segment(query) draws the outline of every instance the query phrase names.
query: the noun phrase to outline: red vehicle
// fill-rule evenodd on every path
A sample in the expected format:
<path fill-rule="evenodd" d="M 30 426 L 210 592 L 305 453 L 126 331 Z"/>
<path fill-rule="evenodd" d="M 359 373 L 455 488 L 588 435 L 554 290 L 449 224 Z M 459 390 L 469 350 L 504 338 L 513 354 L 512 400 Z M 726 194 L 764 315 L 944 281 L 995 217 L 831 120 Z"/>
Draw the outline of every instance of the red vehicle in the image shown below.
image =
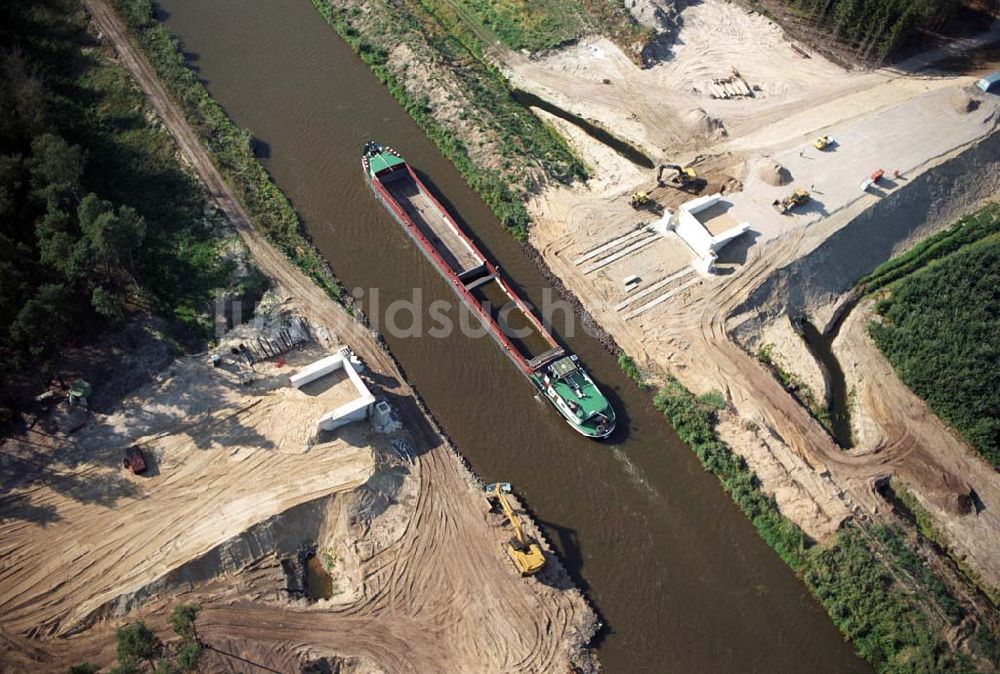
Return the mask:
<path fill-rule="evenodd" d="M 143 473 L 146 469 L 146 464 L 141 449 L 137 446 L 132 446 L 127 449 L 125 458 L 123 461 L 123 467 L 129 469 L 133 475 Z"/>

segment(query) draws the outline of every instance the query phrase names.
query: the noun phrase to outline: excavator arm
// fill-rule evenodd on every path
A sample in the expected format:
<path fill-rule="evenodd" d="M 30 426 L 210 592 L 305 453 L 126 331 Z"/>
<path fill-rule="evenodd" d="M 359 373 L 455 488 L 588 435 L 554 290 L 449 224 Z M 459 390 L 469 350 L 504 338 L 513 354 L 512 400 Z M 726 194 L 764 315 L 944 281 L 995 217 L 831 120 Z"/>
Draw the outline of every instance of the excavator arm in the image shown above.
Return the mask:
<path fill-rule="evenodd" d="M 508 555 L 522 575 L 532 575 L 543 568 L 545 561 L 544 555 L 536 542 L 526 535 L 522 528 L 520 521 L 510 504 L 500 483 L 496 483 L 489 491 L 490 497 L 495 499 L 500 505 L 506 519 L 512 527 L 514 534 L 506 549 Z"/>

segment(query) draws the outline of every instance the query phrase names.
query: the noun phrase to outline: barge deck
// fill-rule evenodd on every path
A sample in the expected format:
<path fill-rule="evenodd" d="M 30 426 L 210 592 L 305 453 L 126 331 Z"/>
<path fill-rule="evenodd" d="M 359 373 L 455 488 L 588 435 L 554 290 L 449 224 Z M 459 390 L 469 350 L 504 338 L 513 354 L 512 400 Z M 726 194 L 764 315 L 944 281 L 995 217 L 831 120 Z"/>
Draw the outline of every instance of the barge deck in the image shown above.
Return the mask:
<path fill-rule="evenodd" d="M 609 403 L 573 355 L 568 355 L 520 297 L 512 289 L 430 192 L 403 158 L 392 149 L 369 142 L 365 147 L 361 163 L 373 194 L 394 217 L 468 308 L 473 312 L 505 353 L 577 431 L 590 437 L 606 438 L 614 429 L 615 415 Z"/>

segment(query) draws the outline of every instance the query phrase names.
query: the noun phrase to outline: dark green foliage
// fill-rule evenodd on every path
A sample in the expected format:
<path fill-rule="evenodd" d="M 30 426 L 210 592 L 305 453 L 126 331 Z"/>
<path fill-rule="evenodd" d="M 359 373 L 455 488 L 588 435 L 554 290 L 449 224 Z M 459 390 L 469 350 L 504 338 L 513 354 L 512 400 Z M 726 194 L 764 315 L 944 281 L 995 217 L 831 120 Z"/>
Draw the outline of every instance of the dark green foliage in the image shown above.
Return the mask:
<path fill-rule="evenodd" d="M 1000 236 L 994 235 L 939 259 L 933 264 L 901 279 L 892 287 L 890 296 L 879 302 L 876 308 L 883 320 L 874 322 L 868 327 L 873 339 L 892 364 L 899 377 L 943 419 L 953 426 L 996 467 L 1000 467 L 1000 366 L 1000 285 Z M 998 210 L 993 208 L 993 217 L 997 218 Z"/>
<path fill-rule="evenodd" d="M 951 651 L 934 627 L 940 628 L 940 623 L 920 605 L 921 594 L 912 595 L 897 586 L 897 579 L 892 566 L 887 567 L 873 552 L 873 547 L 881 545 L 879 553 L 893 564 L 907 564 L 908 558 L 898 530 L 874 524 L 868 533 L 853 527 L 842 531 L 834 544 L 811 555 L 809 568 L 804 574 L 804 581 L 827 609 L 834 622 L 864 658 L 873 664 L 878 672 L 925 672 L 968 671 L 971 665 L 962 655 Z M 918 590 L 926 590 L 917 578 Z M 940 581 L 927 571 L 939 586 Z"/>
<path fill-rule="evenodd" d="M 191 603 L 183 603 L 175 606 L 171 613 L 169 621 L 174 632 L 184 640 L 197 640 L 195 621 L 198 613 L 200 609 L 198 605 Z"/>
<path fill-rule="evenodd" d="M 237 194 L 250 216 L 254 226 L 333 298 L 339 301 L 343 299 L 342 288 L 333 277 L 325 262 L 305 235 L 303 226 L 287 198 L 275 184 L 253 153 L 251 135 L 236 126 L 221 107 L 208 93 L 194 72 L 187 66 L 178 43 L 154 17 L 150 0 L 112 0 L 155 69 L 161 81 L 183 107 L 186 116 L 212 154 L 217 166 Z"/>
<path fill-rule="evenodd" d="M 649 390 L 653 387 L 647 382 L 633 359 L 625 353 L 621 353 L 618 357 L 618 362 L 619 366 L 624 373 L 637 384 L 638 387 L 643 390 Z"/>
<path fill-rule="evenodd" d="M 936 260 L 943 258 L 971 243 L 1000 232 L 1000 203 L 991 203 L 978 211 L 962 218 L 948 228 L 927 238 L 904 253 L 895 257 L 879 266 L 872 272 L 858 281 L 858 286 L 863 292 L 870 293 L 888 285 L 897 280 Z"/>
<path fill-rule="evenodd" d="M 834 38 L 847 46 L 861 59 L 881 61 L 922 30 L 941 25 L 957 5 L 956 0 L 783 0 L 784 4 L 801 16 L 817 24 Z"/>
<path fill-rule="evenodd" d="M 53 354 L 66 339 L 71 321 L 70 310 L 70 292 L 62 284 L 44 284 L 39 286 L 35 294 L 26 301 L 10 325 L 9 332 L 11 343 L 38 358 L 45 358 Z"/>
<path fill-rule="evenodd" d="M 117 656 L 120 664 L 134 664 L 140 661 L 153 660 L 162 650 L 162 644 L 156 634 L 140 621 L 116 630 L 117 650 Z"/>
<path fill-rule="evenodd" d="M 15 0 L 0 4 L 0 348 L 17 365 L 29 358 L 49 359 L 69 340 L 78 340 L 95 331 L 95 327 L 123 317 L 132 307 L 150 307 L 169 316 L 186 316 L 193 336 L 207 336 L 214 289 L 227 284 L 230 266 L 218 256 L 219 232 L 204 216 L 205 198 L 201 187 L 178 165 L 171 137 L 146 119 L 144 98 L 122 69 L 108 60 L 110 49 L 84 48 L 86 16 L 73 0 Z"/>
<path fill-rule="evenodd" d="M 203 650 L 202 646 L 196 641 L 186 641 L 180 647 L 177 652 L 177 664 L 180 669 L 184 671 L 192 671 L 196 670 Z"/>

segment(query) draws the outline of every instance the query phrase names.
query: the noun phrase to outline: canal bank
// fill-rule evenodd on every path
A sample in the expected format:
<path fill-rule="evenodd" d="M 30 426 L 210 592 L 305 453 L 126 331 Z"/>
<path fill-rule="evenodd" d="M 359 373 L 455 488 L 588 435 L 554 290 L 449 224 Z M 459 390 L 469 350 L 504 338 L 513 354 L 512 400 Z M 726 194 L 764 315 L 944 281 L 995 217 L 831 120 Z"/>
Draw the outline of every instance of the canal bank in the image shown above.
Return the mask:
<path fill-rule="evenodd" d="M 613 358 L 570 316 L 555 325 L 557 336 L 579 354 L 620 411 L 620 430 L 603 446 L 575 436 L 556 419 L 488 338 L 472 339 L 457 332 L 443 338 L 394 336 L 386 329 L 386 339 L 433 412 L 482 476 L 513 481 L 531 504 L 581 586 L 590 593 L 608 626 L 599 653 L 609 671 L 661 671 L 666 667 L 683 671 L 853 671 L 864 668 L 793 574 L 776 557 L 650 405 L 619 370 Z M 376 321 L 393 301 L 421 295 L 422 304 L 449 297 L 448 289 L 369 194 L 360 175 L 359 150 L 365 140 L 375 137 L 402 148 L 430 185 L 530 300 L 541 305 L 546 283 L 532 263 L 387 93 L 304 0 L 270 3 L 170 1 L 162 4 L 166 25 L 183 39 L 192 64 L 235 121 L 252 132 L 265 164 L 302 214 L 317 244 L 345 284 L 361 288 L 364 306 Z"/>

